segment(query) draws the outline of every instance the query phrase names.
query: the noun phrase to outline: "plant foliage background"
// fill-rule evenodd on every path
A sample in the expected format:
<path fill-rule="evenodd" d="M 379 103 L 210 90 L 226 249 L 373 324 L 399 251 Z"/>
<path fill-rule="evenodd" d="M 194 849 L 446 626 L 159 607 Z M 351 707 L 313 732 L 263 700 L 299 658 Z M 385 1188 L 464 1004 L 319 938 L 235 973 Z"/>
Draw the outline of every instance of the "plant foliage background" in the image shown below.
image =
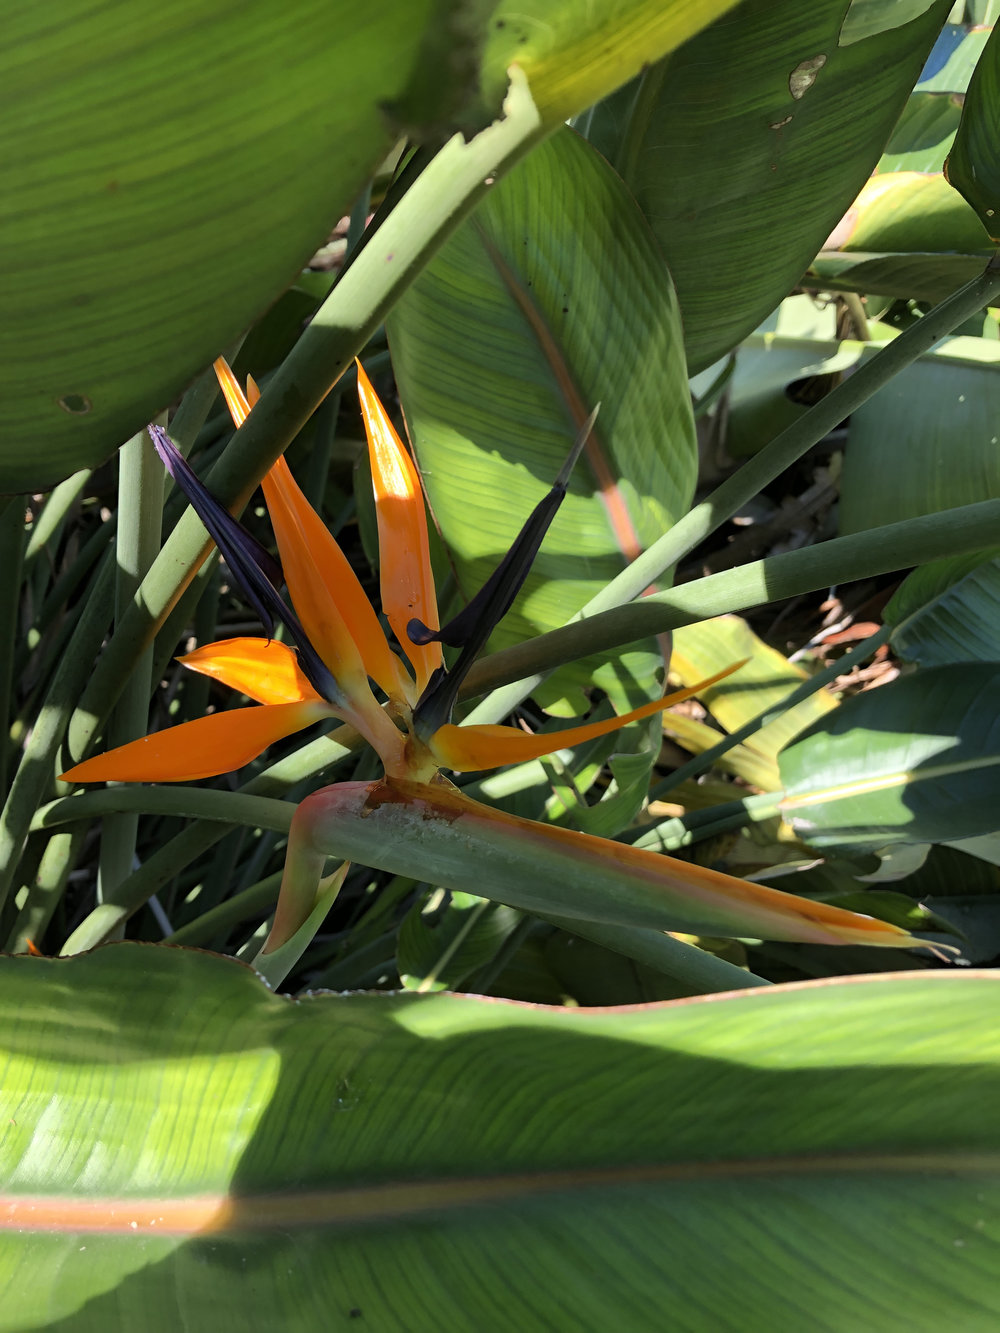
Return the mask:
<path fill-rule="evenodd" d="M 60 3 L 9 14 L 0 70 L 5 190 L 0 376 L 0 786 L 0 1177 L 0 1328 L 101 1328 L 655 1328 L 666 1307 L 678 1329 L 989 1329 L 997 1320 L 996 960 L 1000 951 L 1000 525 L 999 44 L 995 1 L 555 0 L 262 6 L 106 3 L 85 10 Z M 197 644 L 260 631 L 201 525 L 166 478 L 143 428 L 155 418 L 264 544 L 272 540 L 256 484 L 282 453 L 378 605 L 379 542 L 353 362 L 359 356 L 410 443 L 426 489 L 442 617 L 469 601 L 549 488 L 583 419 L 600 402 L 598 422 L 526 587 L 466 682 L 463 718 L 542 731 L 635 708 L 665 692 L 745 663 L 692 701 L 591 743 L 455 782 L 493 809 L 657 852 L 901 927 L 922 947 L 880 948 L 696 935 L 631 923 L 624 880 L 604 910 L 580 914 L 581 886 L 526 846 L 505 894 L 470 853 L 455 884 L 426 857 L 380 871 L 378 821 L 353 821 L 353 858 L 276 961 L 265 952 L 295 807 L 329 783 L 376 779 L 375 758 L 345 726 L 284 741 L 238 774 L 206 783 L 73 789 L 57 776 L 90 753 L 241 702 L 172 660 Z M 235 436 L 209 366 L 223 352 L 264 394 Z"/>

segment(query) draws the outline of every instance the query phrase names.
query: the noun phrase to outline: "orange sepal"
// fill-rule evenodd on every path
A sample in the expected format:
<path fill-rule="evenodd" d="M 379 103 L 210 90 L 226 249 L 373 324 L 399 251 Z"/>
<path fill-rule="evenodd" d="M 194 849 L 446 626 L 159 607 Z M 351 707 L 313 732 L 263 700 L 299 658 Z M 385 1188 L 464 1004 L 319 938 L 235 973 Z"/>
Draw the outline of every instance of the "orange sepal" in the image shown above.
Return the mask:
<path fill-rule="evenodd" d="M 547 734 L 529 734 L 515 728 L 488 724 L 462 726 L 447 724 L 439 728 L 430 739 L 429 749 L 442 766 L 460 772 L 476 771 L 532 760 L 609 734 L 634 721 L 641 720 L 687 699 L 739 669 L 745 663 L 741 661 L 701 682 L 641 706 L 624 715 Z"/>
<path fill-rule="evenodd" d="M 305 701 L 322 702 L 321 696 L 314 689 L 299 667 L 296 653 L 284 643 L 252 637 L 241 637 L 209 644 L 176 658 L 185 667 L 214 678 L 262 704 L 278 704 Z"/>
<path fill-rule="evenodd" d="M 212 777 L 243 767 L 275 742 L 333 714 L 328 704 L 306 701 L 241 708 L 209 715 L 137 740 L 77 765 L 60 775 L 61 780 L 69 782 L 121 781 L 126 782 L 189 781 Z"/>
<path fill-rule="evenodd" d="M 368 444 L 379 537 L 381 603 L 396 637 L 414 667 L 421 692 L 434 670 L 443 664 L 441 644 L 414 645 L 407 635 L 407 625 L 415 616 L 431 629 L 439 628 L 437 604 L 431 562 L 423 494 L 415 465 L 399 438 L 386 411 L 373 388 L 360 362 L 356 360 L 359 398 Z"/>
<path fill-rule="evenodd" d="M 314 647 L 347 693 L 371 694 L 366 679 L 370 675 L 390 697 L 401 700 L 406 698 L 405 673 L 399 660 L 391 651 L 377 617 L 357 577 L 333 536 L 300 490 L 283 458 L 279 458 L 262 483 L 292 603 Z"/>

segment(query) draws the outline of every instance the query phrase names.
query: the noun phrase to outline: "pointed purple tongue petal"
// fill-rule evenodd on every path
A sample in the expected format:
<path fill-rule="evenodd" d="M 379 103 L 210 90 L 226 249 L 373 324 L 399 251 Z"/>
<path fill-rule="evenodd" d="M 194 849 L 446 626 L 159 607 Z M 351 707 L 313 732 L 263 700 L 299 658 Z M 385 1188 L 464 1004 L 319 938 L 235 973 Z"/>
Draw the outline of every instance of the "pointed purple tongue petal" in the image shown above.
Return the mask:
<path fill-rule="evenodd" d="M 462 650 L 453 667 L 447 672 L 439 669 L 431 679 L 415 709 L 414 719 L 418 734 L 426 738 L 450 719 L 461 683 L 497 625 L 507 613 L 526 579 L 543 540 L 565 496 L 570 475 L 589 437 L 599 410 L 598 404 L 580 429 L 573 446 L 551 489 L 531 513 L 509 549 L 488 579 L 465 607 L 439 631 L 433 631 L 416 618 L 407 625 L 407 634 L 413 642 L 423 644 L 436 640 Z"/>
<path fill-rule="evenodd" d="M 168 473 L 180 488 L 217 546 L 243 596 L 262 622 L 269 639 L 273 637 L 276 619 L 283 622 L 296 646 L 302 670 L 320 695 L 334 705 L 344 705 L 346 699 L 330 672 L 316 652 L 297 618 L 280 594 L 284 576 L 278 562 L 208 490 L 161 426 L 150 423 L 148 429 L 155 448 Z"/>

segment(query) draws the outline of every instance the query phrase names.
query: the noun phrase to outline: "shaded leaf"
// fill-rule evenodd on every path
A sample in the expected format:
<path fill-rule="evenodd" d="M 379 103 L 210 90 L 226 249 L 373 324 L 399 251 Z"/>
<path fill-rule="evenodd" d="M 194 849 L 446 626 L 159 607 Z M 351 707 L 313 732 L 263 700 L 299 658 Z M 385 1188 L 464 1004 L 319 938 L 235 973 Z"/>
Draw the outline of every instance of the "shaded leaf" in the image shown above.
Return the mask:
<path fill-rule="evenodd" d="M 901 26 L 921 16 L 933 6 L 933 0 L 851 0 L 839 36 L 839 44 L 847 45 Z"/>
<path fill-rule="evenodd" d="M 781 811 L 799 837 L 814 846 L 878 846 L 892 842 L 944 842 L 996 831 L 996 774 L 1000 767 L 1000 664 L 975 663 L 934 667 L 900 678 L 883 687 L 854 696 L 786 748 L 778 758 L 786 792 Z"/>
<path fill-rule="evenodd" d="M 993 29 L 969 83 L 961 122 L 945 170 L 949 181 L 975 210 L 992 238 L 1000 242 L 1000 145 L 997 140 L 997 126 L 1000 119 L 1000 29 Z"/>
<path fill-rule="evenodd" d="M 913 571 L 899 588 L 884 610 L 884 620 L 894 627 L 891 640 L 894 651 L 905 660 L 923 666 L 942 665 L 951 662 L 1000 660 L 1000 548 L 990 551 L 932 562 Z"/>
<path fill-rule="evenodd" d="M 183 0 L 153 9 L 126 4 L 85 6 L 59 0 L 50 6 L 20 8 L 6 26 L 0 69 L 5 94 L 4 209 L 0 238 L 6 269 L 0 339 L 0 490 L 45 488 L 81 467 L 96 465 L 158 413 L 292 281 L 391 146 L 398 132 L 386 107 L 406 104 L 415 129 L 477 108 L 481 122 L 490 118 L 479 102 L 476 56 L 483 23 L 462 0 L 388 0 L 360 16 L 348 1 L 294 0 L 279 10 L 262 0 L 241 5 L 238 22 L 228 2 Z"/>
<path fill-rule="evenodd" d="M 458 990 L 471 974 L 491 961 L 520 920 L 520 914 L 512 909 L 468 893 L 449 893 L 432 888 L 412 906 L 401 923 L 397 948 L 397 965 L 403 985 L 408 989 L 422 991 Z"/>
<path fill-rule="evenodd" d="M 1000 1097 L 1000 1052 L 994 1016 L 1000 982 L 992 973 L 900 975 L 750 991 L 708 1002 L 582 1013 L 451 996 L 315 995 L 294 1003 L 271 994 L 241 965 L 194 951 L 119 944 L 71 960 L 0 959 L 0 1015 L 5 1037 L 3 1328 L 213 1333 L 238 1321 L 250 1333 L 302 1333 L 350 1327 L 475 1330 L 657 1328 L 666 1308 L 678 1330 L 722 1329 L 732 1322 L 733 1298 L 771 1333 L 867 1327 L 876 1308 L 883 1333 L 942 1327 L 988 1328 L 1000 1314 L 995 1282 L 1000 1212 L 986 1184 L 997 1145 L 996 1118 L 982 1112 Z"/>
<path fill-rule="evenodd" d="M 910 171 L 929 173 L 941 173 L 961 117 L 962 97 L 953 93 L 916 91 L 909 98 L 877 167 L 877 173 L 894 173 Z"/>
<path fill-rule="evenodd" d="M 795 0 L 748 0 L 644 76 L 630 124 L 615 161 L 653 227 L 674 277 L 682 310 L 689 365 L 696 372 L 712 362 L 750 332 L 798 280 L 875 165 L 948 10 L 947 0 L 934 4 L 910 22 L 844 46 L 837 45 L 846 10 L 842 0 L 822 0 L 804 7 Z"/>

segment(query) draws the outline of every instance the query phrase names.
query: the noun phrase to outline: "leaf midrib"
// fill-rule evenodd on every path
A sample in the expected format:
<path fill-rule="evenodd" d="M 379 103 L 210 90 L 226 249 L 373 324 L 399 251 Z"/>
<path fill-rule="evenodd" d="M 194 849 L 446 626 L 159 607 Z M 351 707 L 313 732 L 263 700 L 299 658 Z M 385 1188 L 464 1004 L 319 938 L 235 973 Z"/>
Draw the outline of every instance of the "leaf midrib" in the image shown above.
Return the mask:
<path fill-rule="evenodd" d="M 322 1227 L 378 1222 L 559 1193 L 646 1185 L 695 1184 L 761 1177 L 845 1176 L 883 1174 L 946 1177 L 1000 1175 L 1000 1151 L 935 1152 L 917 1151 L 910 1153 L 858 1153 L 746 1158 L 556 1170 L 487 1177 L 392 1182 L 336 1190 L 242 1195 L 219 1193 L 168 1199 L 158 1198 L 0 1195 L 0 1230 L 26 1232 L 185 1236 L 307 1227 Z"/>

